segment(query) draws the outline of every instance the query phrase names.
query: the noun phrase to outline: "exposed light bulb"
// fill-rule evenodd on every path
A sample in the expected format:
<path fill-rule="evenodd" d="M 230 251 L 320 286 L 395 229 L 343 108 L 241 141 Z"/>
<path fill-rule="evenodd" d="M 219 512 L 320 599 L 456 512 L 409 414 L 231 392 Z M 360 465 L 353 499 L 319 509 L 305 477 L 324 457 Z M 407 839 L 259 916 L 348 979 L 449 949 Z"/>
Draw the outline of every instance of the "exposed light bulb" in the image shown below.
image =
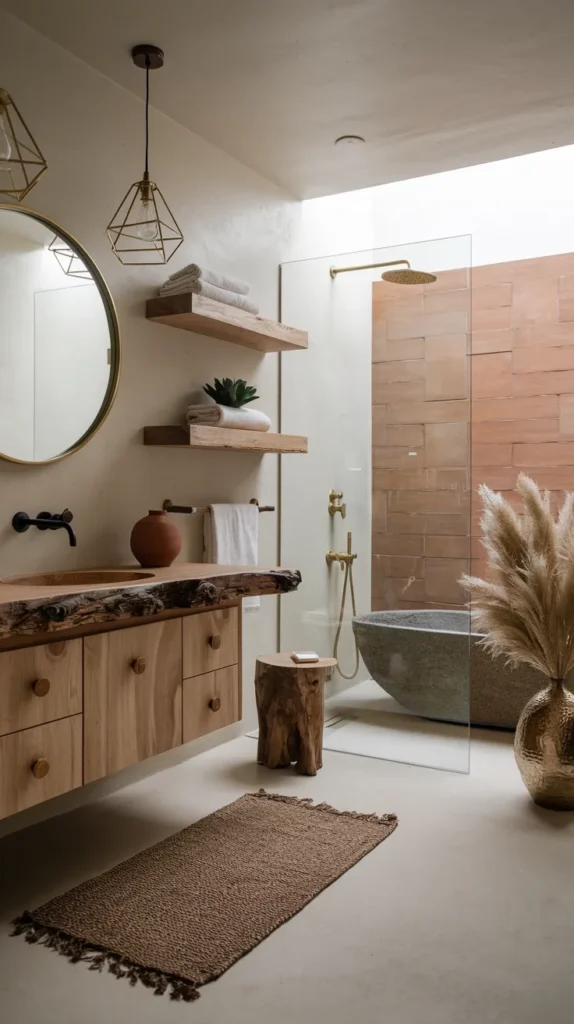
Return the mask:
<path fill-rule="evenodd" d="M 0 160 L 7 161 L 11 158 L 12 149 L 6 127 L 3 113 L 0 111 Z"/>
<path fill-rule="evenodd" d="M 157 223 L 155 206 L 149 193 L 149 189 L 140 189 L 140 197 L 137 204 L 137 208 L 135 234 L 143 241 L 150 242 L 156 241 L 159 236 L 158 223 Z"/>

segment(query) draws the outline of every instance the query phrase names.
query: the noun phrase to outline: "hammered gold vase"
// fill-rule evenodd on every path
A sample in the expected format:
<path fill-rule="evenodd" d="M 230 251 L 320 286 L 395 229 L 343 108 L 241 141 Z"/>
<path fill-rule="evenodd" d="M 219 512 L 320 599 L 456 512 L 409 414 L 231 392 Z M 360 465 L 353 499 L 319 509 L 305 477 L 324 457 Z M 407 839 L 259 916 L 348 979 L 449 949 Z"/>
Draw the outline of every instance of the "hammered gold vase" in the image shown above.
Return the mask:
<path fill-rule="evenodd" d="M 514 745 L 515 757 L 523 782 L 537 805 L 556 810 L 574 810 L 574 694 L 565 687 L 563 680 L 550 680 L 549 685 L 533 697 L 526 705 L 521 715 L 517 726 Z"/>

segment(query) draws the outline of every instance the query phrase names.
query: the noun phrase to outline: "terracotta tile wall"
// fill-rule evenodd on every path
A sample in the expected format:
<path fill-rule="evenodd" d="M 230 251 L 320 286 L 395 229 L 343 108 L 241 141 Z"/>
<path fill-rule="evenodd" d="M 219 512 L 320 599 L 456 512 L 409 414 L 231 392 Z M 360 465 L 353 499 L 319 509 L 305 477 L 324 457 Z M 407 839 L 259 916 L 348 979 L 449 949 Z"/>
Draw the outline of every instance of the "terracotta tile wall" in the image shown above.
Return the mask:
<path fill-rule="evenodd" d="M 475 489 L 481 481 L 502 492 L 514 504 L 518 498 L 513 491 L 518 471 L 523 470 L 551 492 L 557 504 L 563 490 L 574 488 L 574 253 L 535 259 L 475 268 L 472 274 L 472 486 L 474 490 L 472 524 L 472 570 L 482 576 L 486 571 L 483 549 L 479 539 L 479 510 Z M 500 304 L 491 308 L 488 328 L 479 318 L 482 311 L 477 308 L 477 297 L 498 288 Z"/>
<path fill-rule="evenodd" d="M 472 357 L 470 353 L 471 291 L 467 269 L 439 273 L 436 284 L 410 288 L 378 282 L 373 285 L 373 608 L 461 606 L 464 599 L 456 580 L 470 565 L 479 575 L 486 571 L 479 536 L 479 512 L 475 489 L 482 480 L 516 502 L 513 489 L 518 471 L 523 469 L 558 498 L 561 489 L 574 487 L 574 253 L 477 268 L 472 272 Z M 470 449 L 470 418 L 472 422 L 472 460 Z"/>
<path fill-rule="evenodd" d="M 462 570 L 467 569 L 470 551 L 469 456 L 469 417 L 468 346 L 470 305 L 469 274 L 467 269 L 440 274 L 435 285 L 410 287 L 378 282 L 373 285 L 373 470 L 372 609 L 460 605 L 463 599 L 456 581 Z"/>

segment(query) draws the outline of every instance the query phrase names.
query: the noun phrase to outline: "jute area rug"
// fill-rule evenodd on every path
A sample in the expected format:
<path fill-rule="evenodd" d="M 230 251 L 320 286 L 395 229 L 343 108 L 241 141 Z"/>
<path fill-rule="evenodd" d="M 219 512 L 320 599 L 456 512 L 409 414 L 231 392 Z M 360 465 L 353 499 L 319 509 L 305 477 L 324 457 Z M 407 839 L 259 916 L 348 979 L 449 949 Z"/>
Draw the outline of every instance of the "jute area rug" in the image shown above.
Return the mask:
<path fill-rule="evenodd" d="M 95 878 L 85 882 L 15 921 L 15 934 L 25 934 L 28 943 L 40 942 L 75 962 L 88 961 L 91 970 L 108 970 L 134 984 L 139 981 L 160 995 L 168 992 L 173 999 L 191 1001 L 199 996 L 198 988 L 219 976 L 390 835 L 397 825 L 396 815 L 369 815 L 337 810 L 326 804 L 313 806 L 312 801 L 260 792 L 243 797 Z"/>

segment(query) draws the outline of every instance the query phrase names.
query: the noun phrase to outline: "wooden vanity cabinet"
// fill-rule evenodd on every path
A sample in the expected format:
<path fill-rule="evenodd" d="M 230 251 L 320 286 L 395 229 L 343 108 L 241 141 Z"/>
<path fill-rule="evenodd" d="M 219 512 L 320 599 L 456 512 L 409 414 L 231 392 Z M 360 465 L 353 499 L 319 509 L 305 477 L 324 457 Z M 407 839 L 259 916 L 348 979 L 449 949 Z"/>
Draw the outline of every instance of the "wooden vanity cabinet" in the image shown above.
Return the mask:
<path fill-rule="evenodd" d="M 34 647 L 0 653 L 0 736 L 77 714 L 82 712 L 82 639 L 58 641 Z"/>
<path fill-rule="evenodd" d="M 203 674 L 239 663 L 239 607 L 228 607 L 198 614 L 182 620 L 183 634 L 183 674 L 184 678 Z"/>
<path fill-rule="evenodd" d="M 0 737 L 0 819 L 44 801 L 67 792 L 82 785 L 82 715 L 77 715 Z"/>
<path fill-rule="evenodd" d="M 132 764 L 180 745 L 182 741 L 182 639 L 180 618 L 84 637 L 84 783 L 94 781 Z"/>
<path fill-rule="evenodd" d="M 190 617 L 183 621 L 183 742 L 188 742 L 228 725 L 241 720 L 241 701 L 239 663 L 241 654 L 240 647 L 240 611 L 238 607 L 230 607 Z"/>
<path fill-rule="evenodd" d="M 239 604 L 73 638 L 0 653 L 0 819 L 240 720 L 241 716 L 241 612 Z"/>
<path fill-rule="evenodd" d="M 235 723 L 241 719 L 241 700 L 238 665 L 234 665 L 184 680 L 183 687 L 183 742 L 188 742 L 228 725 Z"/>

